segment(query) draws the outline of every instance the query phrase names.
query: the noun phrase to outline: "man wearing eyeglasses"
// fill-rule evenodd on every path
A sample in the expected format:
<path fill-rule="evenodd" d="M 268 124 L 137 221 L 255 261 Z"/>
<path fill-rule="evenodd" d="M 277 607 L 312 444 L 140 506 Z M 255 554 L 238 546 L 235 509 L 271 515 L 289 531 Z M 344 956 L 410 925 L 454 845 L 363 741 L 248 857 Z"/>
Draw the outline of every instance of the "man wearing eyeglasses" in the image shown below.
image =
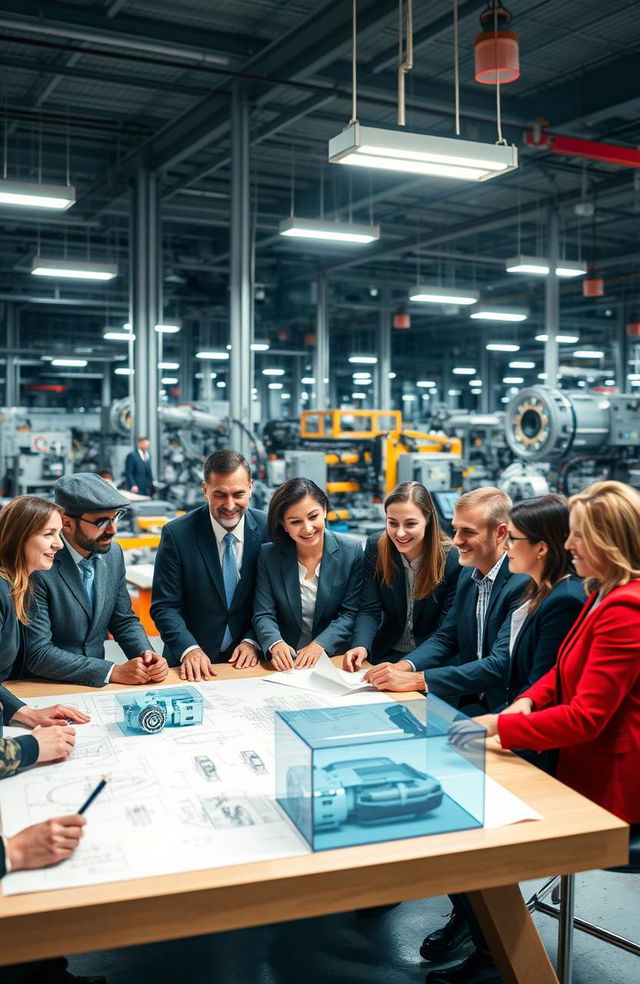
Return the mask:
<path fill-rule="evenodd" d="M 56 555 L 51 570 L 33 574 L 33 593 L 25 635 L 25 664 L 29 674 L 91 686 L 102 686 L 108 683 L 149 685 L 164 680 L 168 671 L 166 660 L 153 650 L 137 616 L 133 613 L 126 583 L 122 548 L 113 542 L 119 521 L 129 503 L 115 488 L 94 473 L 78 473 L 59 479 L 54 486 L 55 502 L 64 509 L 62 532 L 64 547 Z M 104 642 L 110 632 L 127 657 L 127 663 L 115 664 L 105 659 Z"/>

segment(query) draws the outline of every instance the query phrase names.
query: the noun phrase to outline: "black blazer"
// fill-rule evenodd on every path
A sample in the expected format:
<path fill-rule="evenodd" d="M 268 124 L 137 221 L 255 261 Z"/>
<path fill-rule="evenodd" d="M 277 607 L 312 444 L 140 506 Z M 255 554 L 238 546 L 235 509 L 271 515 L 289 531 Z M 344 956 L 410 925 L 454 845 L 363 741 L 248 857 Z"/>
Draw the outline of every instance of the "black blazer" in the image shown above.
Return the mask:
<path fill-rule="evenodd" d="M 228 622 L 232 636 L 232 648 L 251 635 L 256 565 L 260 546 L 267 540 L 266 512 L 249 508 L 245 513 L 244 542 L 240 577 L 229 609 L 227 605 L 217 544 L 210 520 L 209 505 L 205 504 L 164 526 L 154 568 L 151 614 L 165 645 L 163 653 L 170 665 L 178 665 L 183 652 L 191 646 L 199 646 L 212 661 L 225 661 L 220 649 Z"/>
<path fill-rule="evenodd" d="M 555 665 L 559 648 L 583 607 L 586 597 L 581 579 L 574 575 L 556 584 L 535 612 L 526 618 L 516 638 L 511 654 L 511 661 L 506 700 L 511 703 Z"/>
<path fill-rule="evenodd" d="M 477 659 L 477 629 L 476 614 L 477 588 L 472 578 L 473 568 L 466 568 L 461 572 L 453 604 L 440 628 L 424 643 L 407 656 L 419 670 L 424 670 L 429 690 L 438 696 L 445 697 L 456 695 L 483 695 L 488 706 L 493 711 L 505 706 L 509 671 L 510 615 L 521 602 L 522 595 L 530 579 L 525 575 L 511 574 L 506 555 L 493 585 L 485 618 L 481 660 Z"/>
<path fill-rule="evenodd" d="M 14 670 L 14 664 L 21 662 L 22 650 L 22 635 L 19 622 L 16 614 L 10 586 L 4 578 L 0 577 L 0 682 L 12 677 L 21 675 L 18 669 Z M 7 724 L 20 707 L 24 706 L 24 702 L 18 699 L 5 688 L 0 685 L 0 702 L 2 706 L 2 718 Z"/>
<path fill-rule="evenodd" d="M 330 655 L 344 651 L 348 646 L 359 601 L 362 575 L 363 555 L 361 545 L 351 537 L 325 530 L 324 548 L 320 567 L 316 602 L 311 637 Z M 303 628 L 298 565 L 295 546 L 292 541 L 286 544 L 265 544 L 260 551 L 255 591 L 254 628 L 265 657 L 269 655 L 269 649 L 276 641 L 283 640 L 295 650 Z"/>
<path fill-rule="evenodd" d="M 369 662 L 376 664 L 387 658 L 404 631 L 407 615 L 406 581 L 404 568 L 399 553 L 392 544 L 392 554 L 396 571 L 396 577 L 393 586 L 387 586 L 375 574 L 378 545 L 382 532 L 369 536 L 365 547 L 362 592 L 350 648 L 363 647 L 369 652 Z M 461 568 L 458 562 L 458 550 L 452 546 L 447 554 L 443 579 L 430 596 L 414 602 L 413 617 L 413 633 L 417 645 L 421 644 L 440 626 L 453 602 Z"/>
<path fill-rule="evenodd" d="M 154 489 L 151 462 L 149 456 L 144 463 L 137 448 L 126 456 L 124 469 L 125 473 L 125 480 L 128 490 L 135 486 L 138 488 L 138 494 L 145 495 L 151 495 Z"/>

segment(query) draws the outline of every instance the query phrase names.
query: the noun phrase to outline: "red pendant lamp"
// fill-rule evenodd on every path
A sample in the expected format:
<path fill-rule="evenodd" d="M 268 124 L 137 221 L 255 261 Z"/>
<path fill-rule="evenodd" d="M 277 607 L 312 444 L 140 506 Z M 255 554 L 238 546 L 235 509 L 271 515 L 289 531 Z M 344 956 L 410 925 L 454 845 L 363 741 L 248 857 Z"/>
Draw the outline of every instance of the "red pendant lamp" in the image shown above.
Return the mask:
<path fill-rule="evenodd" d="M 487 7 L 480 17 L 482 33 L 477 36 L 474 43 L 475 71 L 475 81 L 486 85 L 507 84 L 515 81 L 520 77 L 519 56 L 519 42 L 518 35 L 511 31 L 505 29 L 511 18 L 510 12 L 502 6 L 501 0 L 489 0 Z"/>
<path fill-rule="evenodd" d="M 393 316 L 393 328 L 397 330 L 407 330 L 411 328 L 411 317 L 404 305 L 399 305 L 396 310 Z"/>
<path fill-rule="evenodd" d="M 604 281 L 595 268 L 591 267 L 588 274 L 582 281 L 582 291 L 585 298 L 599 297 L 604 296 Z"/>
<path fill-rule="evenodd" d="M 640 317 L 636 312 L 632 312 L 626 325 L 626 333 L 627 337 L 635 339 L 640 339 Z"/>

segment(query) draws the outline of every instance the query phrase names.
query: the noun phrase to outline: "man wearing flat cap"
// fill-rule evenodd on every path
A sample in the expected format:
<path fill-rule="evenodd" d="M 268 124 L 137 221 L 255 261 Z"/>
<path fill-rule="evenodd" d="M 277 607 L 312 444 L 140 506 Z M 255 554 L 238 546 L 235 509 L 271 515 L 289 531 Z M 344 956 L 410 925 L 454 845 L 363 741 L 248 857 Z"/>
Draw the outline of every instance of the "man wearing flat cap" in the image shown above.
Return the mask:
<path fill-rule="evenodd" d="M 130 502 L 98 475 L 86 472 L 63 477 L 54 484 L 55 501 L 64 511 L 62 530 L 63 548 L 57 553 L 51 571 L 36 572 L 32 578 L 34 588 L 25 635 L 25 665 L 29 674 L 96 687 L 111 683 L 133 685 L 158 683 L 166 677 L 168 670 L 166 660 L 153 650 L 139 620 L 133 612 L 125 578 L 125 566 L 121 547 L 113 542 L 118 522 Z M 104 642 L 110 632 L 129 660 L 123 664 L 114 664 L 105 659 Z"/>

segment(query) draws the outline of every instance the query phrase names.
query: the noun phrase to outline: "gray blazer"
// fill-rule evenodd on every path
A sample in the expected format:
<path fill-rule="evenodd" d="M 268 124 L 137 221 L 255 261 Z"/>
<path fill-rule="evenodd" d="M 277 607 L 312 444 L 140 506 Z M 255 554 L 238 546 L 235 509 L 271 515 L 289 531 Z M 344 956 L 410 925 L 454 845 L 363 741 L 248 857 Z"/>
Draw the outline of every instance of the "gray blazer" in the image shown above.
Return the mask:
<path fill-rule="evenodd" d="M 95 562 L 94 603 L 92 612 L 77 565 L 66 546 L 56 554 L 52 569 L 48 572 L 35 572 L 32 577 L 34 591 L 29 611 L 30 622 L 25 631 L 25 667 L 29 674 L 91 686 L 103 686 L 112 663 L 105 660 L 104 641 L 110 632 L 130 660 L 152 647 L 136 615 L 132 612 L 130 597 L 126 586 L 124 561 L 121 547 L 113 541 L 109 552 L 98 556 Z"/>
<path fill-rule="evenodd" d="M 363 549 L 353 538 L 326 530 L 320 570 L 312 633 L 312 638 L 330 655 L 342 652 L 348 647 L 359 602 L 363 563 Z M 281 638 L 294 649 L 303 629 L 298 565 L 294 543 L 265 545 L 260 548 L 256 580 L 254 614 L 254 628 L 260 645 L 266 657 L 271 646 Z"/>

